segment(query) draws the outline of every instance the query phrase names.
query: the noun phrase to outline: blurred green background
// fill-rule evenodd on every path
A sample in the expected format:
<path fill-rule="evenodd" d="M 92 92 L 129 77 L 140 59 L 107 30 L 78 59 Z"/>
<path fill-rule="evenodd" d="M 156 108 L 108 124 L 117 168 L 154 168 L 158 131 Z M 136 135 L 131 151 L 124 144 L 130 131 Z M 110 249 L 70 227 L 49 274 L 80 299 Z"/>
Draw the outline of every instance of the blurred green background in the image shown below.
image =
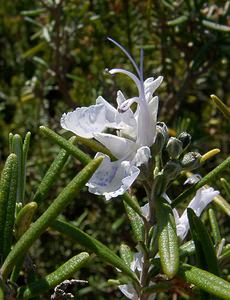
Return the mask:
<path fill-rule="evenodd" d="M 200 173 L 203 175 L 212 169 L 228 155 L 230 124 L 210 101 L 210 94 L 216 94 L 226 105 L 230 106 L 230 74 L 229 70 L 230 44 L 230 1 L 204 1 L 200 0 L 174 1 L 170 0 L 156 1 L 117 0 L 113 1 L 103 0 L 79 1 L 55 0 L 31 1 L 14 0 L 0 2 L 0 125 L 1 129 L 0 144 L 1 167 L 8 154 L 8 136 L 10 132 L 20 133 L 23 137 L 28 129 L 32 134 L 32 142 L 29 155 L 26 197 L 30 201 L 40 181 L 60 149 L 39 134 L 39 125 L 45 125 L 69 138 L 70 133 L 64 133 L 60 126 L 60 118 L 63 113 L 74 109 L 79 106 L 86 106 L 95 103 L 97 96 L 101 95 L 108 101 L 115 104 L 117 90 L 121 89 L 126 96 L 136 95 L 134 84 L 122 76 L 112 77 L 105 72 L 106 68 L 120 67 L 133 71 L 129 61 L 106 37 L 111 37 L 124 46 L 138 62 L 140 48 L 144 48 L 145 53 L 144 72 L 146 77 L 163 75 L 165 80 L 157 92 L 160 98 L 159 120 L 166 122 L 174 135 L 186 130 L 193 136 L 191 149 L 204 153 L 213 148 L 221 148 L 221 153 L 206 164 Z M 129 245 L 133 245 L 130 229 L 121 202 L 117 199 L 105 204 L 104 200 L 88 194 L 86 188 L 64 213 L 64 217 L 73 222 L 106 244 L 112 249 L 116 250 L 120 241 L 126 241 Z M 52 231 L 47 231 L 31 250 L 31 256 L 40 274 L 46 274 L 82 248 Z M 81 290 L 80 299 L 122 299 L 119 292 L 106 284 L 106 279 L 114 277 L 116 273 L 111 267 L 102 265 L 99 259 L 95 258 L 94 263 L 75 276 L 89 281 L 90 285 Z M 46 201 L 39 206 L 41 213 L 81 167 L 77 161 L 71 158 Z M 224 216 L 220 214 L 220 224 L 224 234 L 229 235 L 229 227 Z M 177 181 L 171 195 L 178 195 L 182 188 Z M 220 183 L 215 181 L 215 187 L 221 189 Z M 141 187 L 137 194 L 143 198 Z M 84 150 L 94 154 L 83 146 Z M 225 178 L 229 181 L 229 173 Z"/>

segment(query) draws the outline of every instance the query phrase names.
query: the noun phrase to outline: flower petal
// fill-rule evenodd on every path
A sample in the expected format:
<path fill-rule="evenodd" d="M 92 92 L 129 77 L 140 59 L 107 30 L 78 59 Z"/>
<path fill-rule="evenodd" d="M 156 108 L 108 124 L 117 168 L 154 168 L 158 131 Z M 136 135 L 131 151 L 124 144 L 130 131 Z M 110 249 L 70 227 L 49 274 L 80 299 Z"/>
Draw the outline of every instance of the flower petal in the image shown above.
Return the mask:
<path fill-rule="evenodd" d="M 92 106 L 88 107 L 77 108 L 75 111 L 67 113 L 62 115 L 61 122 L 61 126 L 65 129 L 71 131 L 76 134 L 83 137 L 88 138 L 93 138 L 93 133 L 102 132 L 108 127 L 117 128 L 118 126 L 116 123 L 116 116 L 117 110 L 101 97 L 97 98 L 97 104 Z"/>
<path fill-rule="evenodd" d="M 136 154 L 134 158 L 133 163 L 138 167 L 142 165 L 142 164 L 146 164 L 150 158 L 151 156 L 151 152 L 149 147 L 145 146 L 141 147 L 136 151 Z"/>
<path fill-rule="evenodd" d="M 195 184 L 196 183 L 202 178 L 200 174 L 194 174 L 188 178 L 187 179 L 184 183 L 184 185 L 189 184 Z"/>
<path fill-rule="evenodd" d="M 151 99 L 153 94 L 160 85 L 162 83 L 163 79 L 163 78 L 164 77 L 160 76 L 155 79 L 153 77 L 147 78 L 144 82 L 144 87 L 146 100 L 149 102 Z"/>
<path fill-rule="evenodd" d="M 113 155 L 119 159 L 121 158 L 128 157 L 131 153 L 135 152 L 136 148 L 136 144 L 132 141 L 128 139 L 121 137 L 116 136 L 111 134 L 101 133 L 96 133 L 98 134 L 94 134 L 94 138 L 100 142 L 102 144 L 108 149 L 110 150 Z"/>
<path fill-rule="evenodd" d="M 206 206 L 211 202 L 213 198 L 219 194 L 219 191 L 215 191 L 212 187 L 208 188 L 202 187 L 197 191 L 195 196 L 190 203 L 189 202 L 188 208 L 192 208 L 197 216 L 199 217 L 203 211 Z M 177 224 L 177 235 L 183 240 L 186 236 L 188 232 L 189 228 L 189 223 L 187 213 L 187 208 L 182 215 L 179 219 L 180 220 L 176 220 Z"/>
<path fill-rule="evenodd" d="M 136 300 L 138 300 L 138 296 L 137 293 L 134 288 L 132 284 L 125 284 L 123 285 L 119 285 L 118 287 L 123 294 L 129 299 Z"/>
<path fill-rule="evenodd" d="M 145 205 L 141 207 L 142 214 L 148 221 L 149 213 L 149 203 L 146 203 Z"/>
<path fill-rule="evenodd" d="M 212 187 L 207 188 L 203 187 L 204 188 L 201 188 L 197 191 L 195 196 L 189 204 L 188 207 L 193 209 L 197 216 L 199 217 L 204 209 L 213 199 L 213 198 L 219 194 L 219 191 L 214 190 Z"/>
<path fill-rule="evenodd" d="M 119 160 L 117 161 L 111 162 L 108 156 L 104 155 L 104 159 L 99 167 L 86 185 L 89 187 L 89 192 L 99 195 L 104 195 L 107 201 L 111 198 L 116 197 L 123 194 L 132 184 L 135 180 L 139 174 L 140 170 L 136 167 L 131 165 L 130 162 L 126 161 Z M 97 152 L 96 157 L 103 154 Z"/>
<path fill-rule="evenodd" d="M 130 268 L 134 273 L 137 269 L 137 271 L 141 272 L 143 268 L 144 258 L 144 257 L 143 253 L 139 252 L 135 252 L 137 253 L 134 253 L 134 258 L 132 262 L 131 263 Z"/>

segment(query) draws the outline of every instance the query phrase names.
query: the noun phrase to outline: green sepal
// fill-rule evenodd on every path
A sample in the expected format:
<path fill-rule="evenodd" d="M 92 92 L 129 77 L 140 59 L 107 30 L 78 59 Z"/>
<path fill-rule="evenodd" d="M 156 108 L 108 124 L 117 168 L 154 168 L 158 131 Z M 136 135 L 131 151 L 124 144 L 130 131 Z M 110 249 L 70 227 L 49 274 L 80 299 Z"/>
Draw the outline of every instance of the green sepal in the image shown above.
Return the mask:
<path fill-rule="evenodd" d="M 222 299 L 226 299 L 226 300 L 230 299 L 230 283 L 219 277 L 209 272 L 193 266 L 186 264 L 181 264 L 180 268 L 179 269 L 179 275 L 185 279 L 187 283 L 192 284 L 205 291 L 209 293 Z"/>
<path fill-rule="evenodd" d="M 125 262 L 106 246 L 99 241 L 89 235 L 78 228 L 74 226 L 60 220 L 57 220 L 52 223 L 51 227 L 75 240 L 82 245 L 96 254 L 106 262 L 112 265 L 125 273 L 129 277 L 137 282 L 138 281 L 136 276 L 134 272 L 132 272 Z"/>
<path fill-rule="evenodd" d="M 17 261 L 18 257 L 23 255 L 31 246 L 34 242 L 47 228 L 56 218 L 64 209 L 71 201 L 90 178 L 96 170 L 102 161 L 104 157 L 99 157 L 93 160 L 73 178 L 71 182 L 66 186 L 58 196 L 47 209 L 33 224 L 24 234 L 17 242 L 12 250 L 7 257 L 2 267 L 2 275 L 4 279 L 7 278 L 8 275 Z"/>
<path fill-rule="evenodd" d="M 88 262 L 89 258 L 89 254 L 87 252 L 83 252 L 73 257 L 67 261 L 57 269 L 53 272 L 48 275 L 44 278 L 34 282 L 25 287 L 21 287 L 19 291 L 19 298 L 21 297 L 24 299 L 28 299 L 32 298 L 37 295 L 41 294 L 47 291 L 48 290 L 53 288 L 65 280 L 73 276 L 73 274 L 81 268 Z"/>
<path fill-rule="evenodd" d="M 163 271 L 170 279 L 174 277 L 177 273 L 179 265 L 179 248 L 175 222 L 172 210 L 170 204 L 162 197 L 157 198 L 155 203 L 156 205 L 156 212 L 158 231 L 158 243 L 159 253 L 162 269 Z"/>
<path fill-rule="evenodd" d="M 0 257 L 4 260 L 10 250 L 13 234 L 13 230 L 15 219 L 15 211 L 17 192 L 17 171 L 18 173 L 17 164 L 17 156 L 14 154 L 10 154 L 7 159 L 1 175 L 0 188 Z"/>
<path fill-rule="evenodd" d="M 219 270 L 218 263 L 214 247 L 210 236 L 204 225 L 200 219 L 199 219 L 191 208 L 187 209 L 188 220 L 189 218 L 190 229 L 195 246 L 196 250 L 196 255 L 198 263 L 198 266 L 211 272 L 216 275 L 219 275 Z"/>

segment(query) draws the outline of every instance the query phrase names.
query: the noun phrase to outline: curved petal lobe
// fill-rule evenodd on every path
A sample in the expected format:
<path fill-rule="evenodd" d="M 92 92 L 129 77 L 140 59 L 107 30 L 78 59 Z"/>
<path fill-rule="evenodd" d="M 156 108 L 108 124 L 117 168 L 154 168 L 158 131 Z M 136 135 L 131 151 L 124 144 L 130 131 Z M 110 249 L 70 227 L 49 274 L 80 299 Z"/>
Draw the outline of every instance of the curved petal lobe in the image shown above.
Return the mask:
<path fill-rule="evenodd" d="M 71 131 L 76 134 L 83 137 L 88 138 L 93 138 L 93 133 L 102 132 L 108 127 L 116 128 L 117 124 L 115 123 L 117 110 L 114 108 L 107 102 L 101 97 L 100 98 L 96 103 L 98 104 L 87 107 L 78 108 L 72 112 L 66 113 L 62 115 L 61 122 L 61 126 L 65 129 Z"/>
<path fill-rule="evenodd" d="M 126 161 L 122 161 L 118 160 L 118 161 L 111 162 L 109 156 L 104 156 L 103 161 L 86 185 L 89 187 L 89 192 L 99 195 L 104 195 L 107 201 L 111 198 L 116 197 L 124 193 L 132 184 L 135 180 L 139 174 L 140 170 L 136 167 L 130 165 L 130 162 Z M 102 155 L 104 154 L 98 153 L 96 156 Z"/>
<path fill-rule="evenodd" d="M 93 135 L 95 139 L 99 141 L 102 144 L 108 149 L 109 149 L 114 156 L 118 158 L 118 159 L 123 158 L 136 150 L 136 144 L 132 141 L 128 139 L 121 137 L 116 136 L 111 134 L 102 133 L 98 133 Z"/>

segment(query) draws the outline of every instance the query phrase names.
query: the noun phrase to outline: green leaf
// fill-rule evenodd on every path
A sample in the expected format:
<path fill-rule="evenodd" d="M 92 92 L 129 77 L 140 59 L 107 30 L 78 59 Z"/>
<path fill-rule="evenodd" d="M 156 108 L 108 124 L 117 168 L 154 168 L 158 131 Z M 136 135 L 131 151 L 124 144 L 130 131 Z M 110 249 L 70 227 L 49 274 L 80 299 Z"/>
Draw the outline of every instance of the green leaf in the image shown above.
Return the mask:
<path fill-rule="evenodd" d="M 106 262 L 112 265 L 122 271 L 131 278 L 137 282 L 137 278 L 134 272 L 132 272 L 125 262 L 106 246 L 94 238 L 90 236 L 86 233 L 82 231 L 78 228 L 65 222 L 58 220 L 54 221 L 51 226 L 56 230 L 72 238 L 85 247 L 89 250 L 93 251 L 96 254 Z"/>
<path fill-rule="evenodd" d="M 174 277 L 178 271 L 179 261 L 179 253 L 178 238 L 177 238 L 175 221 L 174 219 L 172 210 L 169 203 L 162 197 L 158 197 L 156 200 L 156 212 L 158 231 L 158 240 L 159 254 L 163 271 L 170 279 Z"/>
<path fill-rule="evenodd" d="M 69 156 L 69 152 L 63 149 L 61 149 L 61 150 L 47 171 L 40 184 L 34 196 L 33 201 L 39 203 L 44 200 L 47 194 L 52 186 L 58 178 L 60 173 L 60 172 L 64 166 Z M 75 136 L 70 139 L 70 143 L 74 143 L 76 140 Z"/>
<path fill-rule="evenodd" d="M 227 300 L 230 299 L 230 283 L 215 275 L 206 271 L 190 265 L 186 264 L 182 264 L 180 267 L 179 271 L 179 275 L 185 279 L 187 283 L 192 284 L 205 291 L 213 295 Z"/>
<path fill-rule="evenodd" d="M 205 20 L 203 20 L 202 23 L 204 26 L 210 29 L 216 30 L 217 31 L 226 32 L 230 32 L 230 26 L 224 25 L 223 25 L 209 21 Z"/>
<path fill-rule="evenodd" d="M 230 217 L 230 204 L 220 195 L 216 195 L 218 196 L 214 197 L 213 202 L 225 213 Z"/>
<path fill-rule="evenodd" d="M 210 98 L 211 96 L 212 101 L 216 106 L 229 121 L 230 119 L 230 111 L 229 107 L 228 107 L 215 95 L 211 95 Z M 230 30 L 230 27 L 229 28 Z"/>
<path fill-rule="evenodd" d="M 111 159 L 116 160 L 116 159 L 110 151 L 101 144 L 95 140 L 93 139 L 89 139 L 78 136 L 76 136 L 77 141 L 88 147 L 90 149 L 96 152 L 101 152 L 109 156 Z"/>
<path fill-rule="evenodd" d="M 212 234 L 215 245 L 216 245 L 221 241 L 221 237 L 218 224 L 216 218 L 216 216 L 214 210 L 210 208 L 208 211 L 209 219 L 212 231 Z"/>
<path fill-rule="evenodd" d="M 134 239 L 137 241 L 135 242 L 144 241 L 144 226 L 143 222 L 141 218 L 133 209 L 133 208 L 128 205 L 127 202 L 123 201 L 127 215 L 131 225 L 133 233 Z"/>
<path fill-rule="evenodd" d="M 120 255 L 124 262 L 130 267 L 131 263 L 133 260 L 133 254 L 129 246 L 123 243 L 123 244 L 120 245 L 120 250 L 119 248 Z"/>
<path fill-rule="evenodd" d="M 65 280 L 73 276 L 73 274 L 81 268 L 88 262 L 89 258 L 89 254 L 87 252 L 83 252 L 73 257 L 67 261 L 57 269 L 55 271 L 48 275 L 44 278 L 34 282 L 25 287 L 20 288 L 19 293 L 19 297 L 23 297 L 23 299 L 29 299 L 35 296 L 43 293 L 48 290 L 53 288 Z"/>
<path fill-rule="evenodd" d="M 68 152 L 69 153 L 78 159 L 81 163 L 85 165 L 89 163 L 91 160 L 90 156 L 89 156 L 79 149 L 73 145 L 65 139 L 50 129 L 44 126 L 40 126 L 40 129 L 43 134 Z"/>
<path fill-rule="evenodd" d="M 12 153 L 14 153 L 17 155 L 18 173 L 18 178 L 17 195 L 17 202 L 23 202 L 24 181 L 23 166 L 23 145 L 21 136 L 17 134 L 15 134 L 12 139 Z"/>
<path fill-rule="evenodd" d="M 0 277 L 0 300 L 5 300 L 4 292 L 4 288 L 3 283 Z"/>
<path fill-rule="evenodd" d="M 165 23 L 169 26 L 175 26 L 183 23 L 187 21 L 188 20 L 188 16 L 181 16 L 173 20 L 168 21 Z"/>
<path fill-rule="evenodd" d="M 82 170 L 75 176 L 72 180 L 62 191 L 58 196 L 47 209 L 33 224 L 24 234 L 18 241 L 12 250 L 7 257 L 2 267 L 2 276 L 6 279 L 9 273 L 12 269 L 18 258 L 25 254 L 25 253 L 31 246 L 34 242 L 46 229 L 56 218 L 64 209 L 71 201 L 75 196 L 91 177 L 100 164 L 103 158 L 99 157 L 93 160 Z"/>
<path fill-rule="evenodd" d="M 186 256 L 193 255 L 195 252 L 195 246 L 194 241 L 191 240 L 187 242 L 180 246 L 179 250 L 180 252 L 180 256 Z"/>
<path fill-rule="evenodd" d="M 230 157 L 229 157 L 223 161 L 223 162 L 210 172 L 198 182 L 190 188 L 186 190 L 181 194 L 173 201 L 171 206 L 174 208 L 175 207 L 180 203 L 184 201 L 184 199 L 185 199 L 195 192 L 200 188 L 206 184 L 207 184 L 213 180 L 216 180 L 220 174 L 222 172 L 226 169 L 230 167 Z"/>
<path fill-rule="evenodd" d="M 14 154 L 10 154 L 7 159 L 1 175 L 0 188 L 0 255 L 4 259 L 10 250 L 13 234 L 13 229 L 15 218 L 16 193 L 17 191 L 17 156 Z"/>
<path fill-rule="evenodd" d="M 125 203 L 130 207 L 140 216 L 142 216 L 142 212 L 139 204 L 135 197 L 134 197 L 130 195 L 126 192 L 127 193 L 124 193 L 121 197 L 124 203 Z"/>
<path fill-rule="evenodd" d="M 42 42 L 38 44 L 32 48 L 28 50 L 22 54 L 22 58 L 28 58 L 33 56 L 45 48 L 48 45 L 44 42 Z"/>
<path fill-rule="evenodd" d="M 15 224 L 15 233 L 16 239 L 19 239 L 29 227 L 33 219 L 34 215 L 37 210 L 38 206 L 36 202 L 29 202 L 31 203 L 27 203 L 24 207 L 23 206 L 17 215 L 16 217 Z"/>
<path fill-rule="evenodd" d="M 230 200 L 230 186 L 229 182 L 226 182 L 228 181 L 224 178 L 221 178 L 220 180 L 223 188 L 224 188 L 227 198 L 228 199 Z"/>
<path fill-rule="evenodd" d="M 204 225 L 200 219 L 199 219 L 191 208 L 188 208 L 187 211 L 192 237 L 194 241 L 196 249 L 196 253 L 199 264 L 201 267 L 206 269 L 216 275 L 219 275 L 219 270 L 218 263 L 214 247 L 210 236 Z"/>
<path fill-rule="evenodd" d="M 30 143 L 31 133 L 29 132 L 27 132 L 26 136 L 25 136 L 22 148 L 22 183 L 23 181 L 22 190 L 22 201 L 20 202 L 24 203 L 25 194 L 26 178 L 26 167 L 28 152 Z"/>

